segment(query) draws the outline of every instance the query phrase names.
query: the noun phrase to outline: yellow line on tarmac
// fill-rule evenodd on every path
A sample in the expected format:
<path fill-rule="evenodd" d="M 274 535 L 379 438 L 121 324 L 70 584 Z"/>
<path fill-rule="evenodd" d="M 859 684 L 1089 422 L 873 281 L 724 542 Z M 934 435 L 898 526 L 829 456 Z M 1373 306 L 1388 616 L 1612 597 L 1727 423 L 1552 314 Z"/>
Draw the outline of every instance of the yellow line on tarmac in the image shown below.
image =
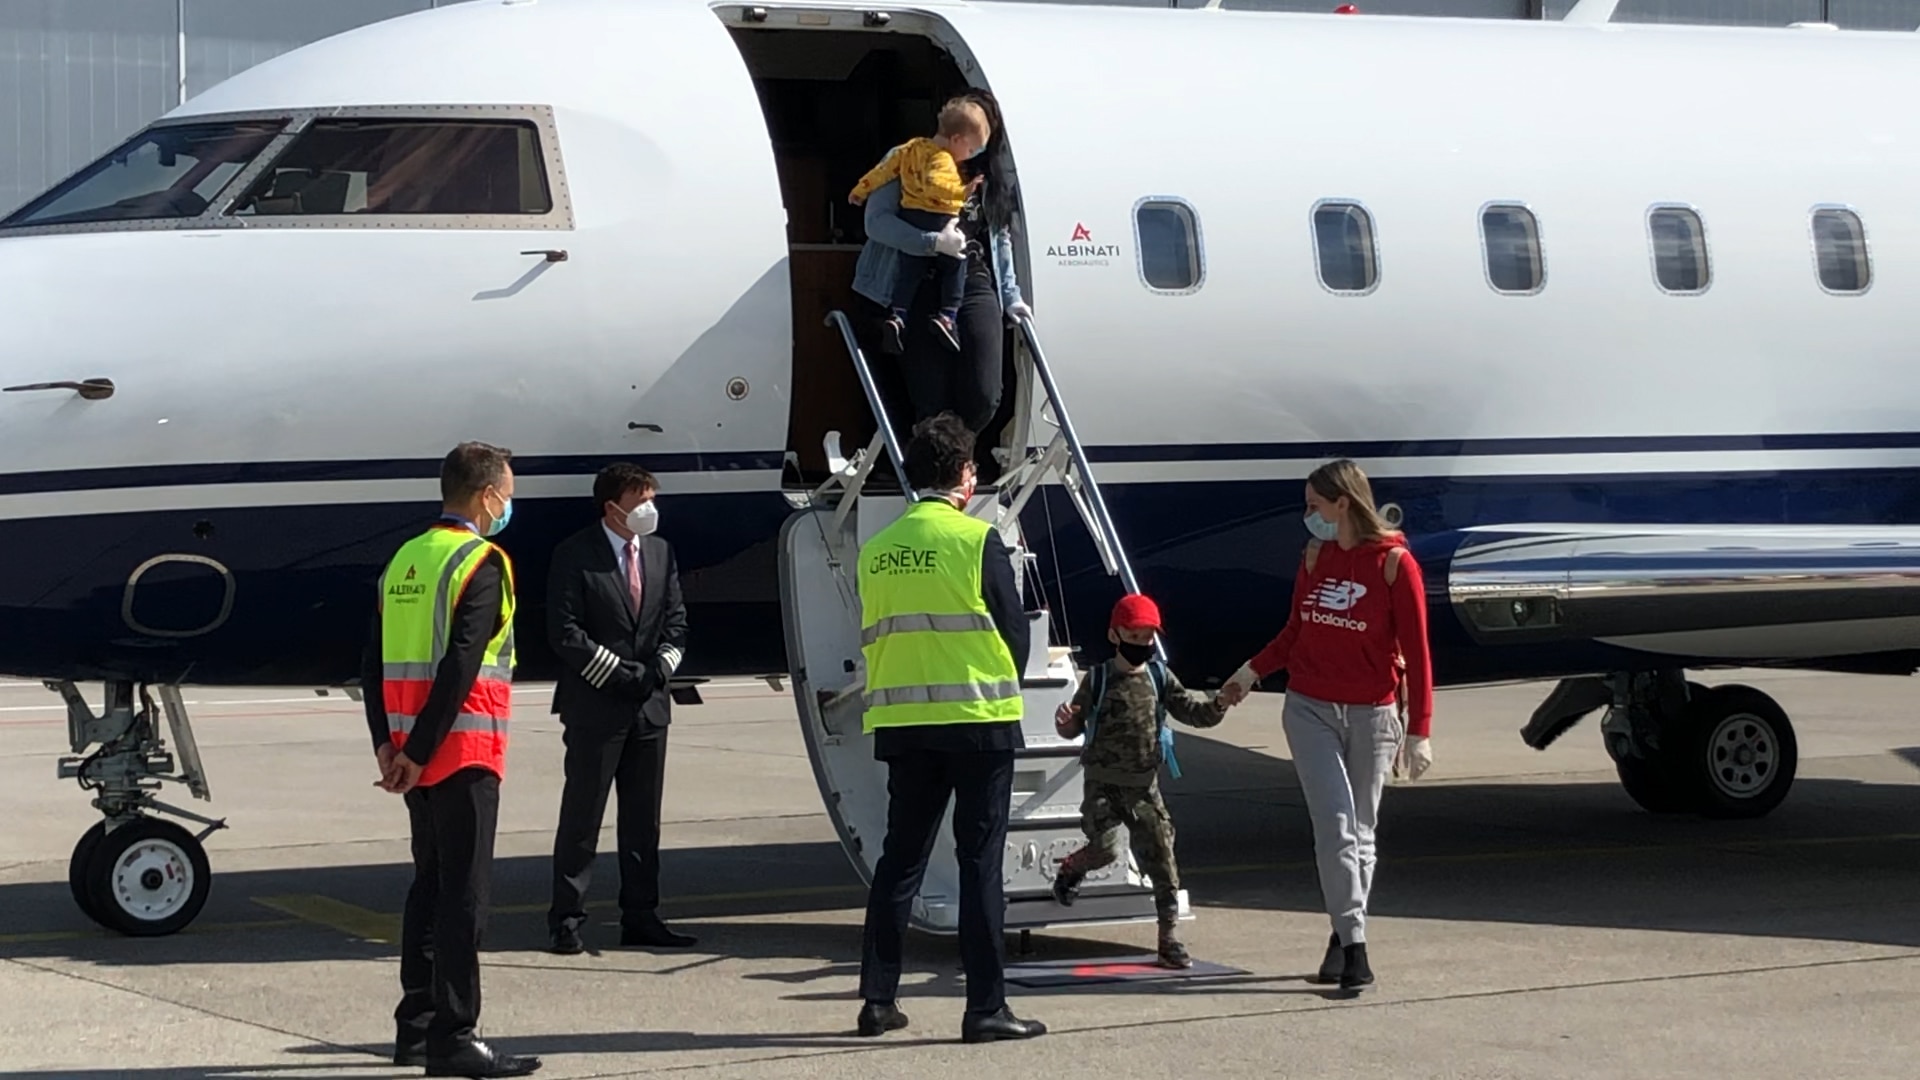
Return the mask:
<path fill-rule="evenodd" d="M 101 929 L 46 931 L 0 935 L 0 945 L 41 943 L 100 938 L 117 938 L 121 935 Z M 181 933 L 198 934 L 210 934 L 237 931 L 288 928 L 303 925 L 300 919 L 265 920 L 207 924 L 189 926 Z"/>
<path fill-rule="evenodd" d="M 351 937 L 392 945 L 399 940 L 400 915 L 377 912 L 315 893 L 254 898 L 256 902 L 304 921 L 334 929 Z"/>
<path fill-rule="evenodd" d="M 663 898 L 663 903 L 674 907 L 747 901 L 785 899 L 860 893 L 865 891 L 865 887 L 857 884 L 798 887 L 781 889 L 671 897 Z M 512 915 L 545 913 L 548 909 L 548 903 L 499 906 L 491 909 L 494 913 Z M 590 910 L 602 910 L 618 907 L 615 900 L 590 901 L 585 906 Z"/>

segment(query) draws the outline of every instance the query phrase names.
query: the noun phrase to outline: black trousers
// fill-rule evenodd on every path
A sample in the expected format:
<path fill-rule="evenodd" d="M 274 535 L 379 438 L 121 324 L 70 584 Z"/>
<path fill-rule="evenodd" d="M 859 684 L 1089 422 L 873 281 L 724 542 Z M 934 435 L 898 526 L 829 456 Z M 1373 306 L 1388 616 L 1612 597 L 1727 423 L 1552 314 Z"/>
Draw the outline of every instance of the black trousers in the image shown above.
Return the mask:
<path fill-rule="evenodd" d="M 407 1041 L 426 1039 L 430 1054 L 442 1055 L 473 1036 L 481 1006 L 479 946 L 486 927 L 499 800 L 499 778 L 487 769 L 467 768 L 430 787 L 416 787 L 402 796 L 409 814 L 415 875 L 403 912 L 400 973 L 403 995 L 394 1017 Z"/>
<path fill-rule="evenodd" d="M 962 351 L 957 355 L 937 339 L 918 311 L 909 321 L 899 366 L 914 413 L 911 422 L 898 423 L 903 440 L 912 423 L 950 409 L 977 435 L 993 420 L 1002 396 L 1004 317 L 996 287 L 986 277 L 974 275 L 967 278 L 956 323 Z M 921 293 L 921 304 L 931 309 L 927 292 Z"/>
<path fill-rule="evenodd" d="M 930 276 L 934 278 L 936 303 L 939 310 L 956 309 L 961 305 L 967 260 L 937 253 L 921 256 L 899 252 L 898 269 L 891 306 L 897 311 L 906 312 L 911 309 L 924 281 Z M 903 207 L 896 216 L 911 227 L 928 232 L 939 232 L 955 219 L 953 215 L 946 215 Z"/>
<path fill-rule="evenodd" d="M 1015 758 L 1012 750 L 977 752 L 916 751 L 889 759 L 887 831 L 873 880 L 866 913 L 860 990 L 863 1001 L 894 1002 L 901 981 L 904 934 L 949 797 L 954 799 L 953 833 L 960 880 L 958 936 L 966 982 L 968 1014 L 991 1014 L 1005 1006 L 1003 862 Z"/>
<path fill-rule="evenodd" d="M 564 926 L 576 930 L 586 922 L 585 904 L 610 790 L 618 789 L 617 834 L 620 879 L 619 900 L 623 925 L 631 930 L 657 909 L 659 902 L 659 850 L 667 730 L 631 723 L 610 734 L 567 725 L 564 730 L 564 784 L 554 844 L 552 898 L 548 918 L 550 931 Z"/>

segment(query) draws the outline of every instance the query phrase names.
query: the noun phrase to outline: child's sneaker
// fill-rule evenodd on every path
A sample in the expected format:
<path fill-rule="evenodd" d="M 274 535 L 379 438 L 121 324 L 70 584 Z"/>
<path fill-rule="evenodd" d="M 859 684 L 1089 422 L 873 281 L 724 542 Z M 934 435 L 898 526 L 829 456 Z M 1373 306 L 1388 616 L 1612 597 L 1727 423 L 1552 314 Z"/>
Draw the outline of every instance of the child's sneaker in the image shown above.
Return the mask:
<path fill-rule="evenodd" d="M 1077 897 L 1080 885 L 1085 875 L 1080 872 L 1070 871 L 1065 868 L 1065 860 L 1062 860 L 1052 885 L 1052 891 L 1057 902 L 1064 906 L 1072 906 Z"/>
<path fill-rule="evenodd" d="M 955 321 L 944 313 L 933 317 L 932 321 L 943 342 L 950 349 L 957 352 L 961 348 Z"/>
<path fill-rule="evenodd" d="M 892 355 L 901 355 L 904 351 L 904 321 L 897 316 L 893 316 L 882 322 L 880 327 L 882 352 Z"/>
<path fill-rule="evenodd" d="M 1159 925 L 1158 958 L 1160 966 L 1173 969 L 1186 969 L 1192 967 L 1192 960 L 1185 946 L 1178 938 L 1176 925 L 1164 922 Z"/>

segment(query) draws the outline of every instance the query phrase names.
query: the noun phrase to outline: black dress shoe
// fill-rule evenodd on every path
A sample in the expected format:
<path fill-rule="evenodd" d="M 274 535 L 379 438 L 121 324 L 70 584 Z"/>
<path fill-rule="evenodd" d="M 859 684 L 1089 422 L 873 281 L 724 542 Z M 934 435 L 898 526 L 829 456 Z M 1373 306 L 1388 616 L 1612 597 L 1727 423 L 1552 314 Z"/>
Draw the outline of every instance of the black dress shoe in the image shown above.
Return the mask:
<path fill-rule="evenodd" d="M 1004 1040 L 1028 1039 L 1044 1035 L 1047 1029 L 1040 1021 L 1022 1020 L 1016 1017 L 1008 1007 L 1003 1006 L 998 1012 L 982 1015 L 969 1013 L 963 1018 L 962 1041 L 966 1043 L 977 1043 Z"/>
<path fill-rule="evenodd" d="M 477 1038 L 463 1043 L 451 1054 L 444 1056 L 429 1056 L 426 1062 L 426 1076 L 487 1078 L 527 1076 L 541 1068 L 542 1063 L 538 1057 L 509 1055 L 496 1052 Z"/>
<path fill-rule="evenodd" d="M 393 1065 L 404 1068 L 418 1068 L 426 1065 L 427 1055 L 426 1035 L 420 1029 L 401 1026 L 396 1031 Z"/>
<path fill-rule="evenodd" d="M 674 932 L 657 918 L 636 926 L 623 927 L 621 941 L 622 947 L 688 948 L 698 943 L 695 937 Z"/>
<path fill-rule="evenodd" d="M 1317 974 L 1313 981 L 1319 984 L 1334 984 L 1339 982 L 1345 970 L 1345 953 L 1336 932 L 1330 936 L 1326 952 Z"/>
<path fill-rule="evenodd" d="M 564 926 L 552 931 L 551 935 L 549 952 L 560 955 L 575 955 L 584 952 L 584 944 L 577 930 Z"/>
<path fill-rule="evenodd" d="M 908 1016 L 891 1003 L 884 1004 L 872 1002 L 866 1002 L 860 1012 L 858 1019 L 858 1034 L 863 1037 L 872 1037 L 907 1027 L 909 1022 Z"/>
<path fill-rule="evenodd" d="M 1345 968 L 1340 977 L 1339 984 L 1342 991 L 1357 992 L 1360 988 L 1372 985 L 1375 980 L 1370 968 L 1364 942 L 1345 946 L 1344 954 Z"/>

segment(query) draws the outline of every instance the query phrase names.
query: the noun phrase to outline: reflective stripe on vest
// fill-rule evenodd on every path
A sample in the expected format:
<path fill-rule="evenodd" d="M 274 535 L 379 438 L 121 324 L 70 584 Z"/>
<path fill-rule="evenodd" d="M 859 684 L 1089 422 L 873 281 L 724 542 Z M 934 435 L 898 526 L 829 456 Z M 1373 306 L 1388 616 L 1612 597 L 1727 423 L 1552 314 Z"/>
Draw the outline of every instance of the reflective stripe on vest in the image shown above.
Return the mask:
<path fill-rule="evenodd" d="M 885 617 L 862 631 L 862 646 L 872 644 L 885 634 L 912 632 L 941 632 L 960 633 L 983 630 L 997 632 L 990 615 L 950 615 L 905 614 Z"/>
<path fill-rule="evenodd" d="M 449 646 L 455 610 L 469 580 L 483 562 L 497 552 L 504 568 L 500 625 L 487 646 L 480 671 L 453 724 L 425 766 L 420 783 L 429 786 L 465 768 L 478 766 L 503 776 L 508 724 L 511 712 L 511 680 L 514 657 L 513 621 L 515 600 L 511 560 L 495 546 L 464 528 L 437 526 L 403 546 L 386 569 L 381 589 L 383 699 L 392 744 L 402 749 L 412 733 Z"/>
<path fill-rule="evenodd" d="M 862 644 L 868 668 L 863 729 L 973 722 L 1015 722 L 1023 715 L 1019 670 L 981 596 L 982 557 L 990 525 L 961 512 L 942 499 L 920 501 L 868 541 L 860 551 L 859 588 L 863 611 Z"/>

